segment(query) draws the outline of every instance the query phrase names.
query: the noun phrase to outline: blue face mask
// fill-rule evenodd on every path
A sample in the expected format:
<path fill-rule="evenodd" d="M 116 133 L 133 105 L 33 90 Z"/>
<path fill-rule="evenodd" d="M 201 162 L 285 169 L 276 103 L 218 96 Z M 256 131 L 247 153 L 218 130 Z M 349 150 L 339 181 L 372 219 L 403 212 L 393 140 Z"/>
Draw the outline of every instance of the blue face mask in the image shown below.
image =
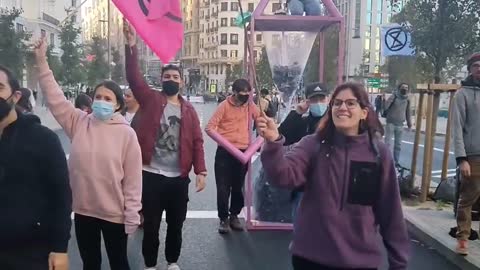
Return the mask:
<path fill-rule="evenodd" d="M 111 119 L 114 113 L 114 105 L 111 103 L 106 101 L 100 100 L 95 100 L 92 105 L 92 107 L 93 115 L 98 119 L 104 121 Z"/>
<path fill-rule="evenodd" d="M 328 105 L 323 103 L 312 103 L 314 104 L 310 104 L 309 107 L 310 113 L 315 117 L 320 117 L 324 115 L 328 107 Z"/>

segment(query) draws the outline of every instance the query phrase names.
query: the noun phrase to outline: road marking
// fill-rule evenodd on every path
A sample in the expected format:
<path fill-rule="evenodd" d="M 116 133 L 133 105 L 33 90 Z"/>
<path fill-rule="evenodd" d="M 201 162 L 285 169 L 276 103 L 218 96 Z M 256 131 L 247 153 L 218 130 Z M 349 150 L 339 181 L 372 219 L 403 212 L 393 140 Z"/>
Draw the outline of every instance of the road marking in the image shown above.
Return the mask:
<path fill-rule="evenodd" d="M 403 143 L 411 145 L 415 145 L 414 144 L 413 142 L 405 141 L 402 140 L 402 144 Z M 435 148 L 434 146 L 433 150 L 443 153 L 444 151 L 443 149 Z M 424 145 L 423 144 L 419 144 L 419 148 L 420 147 L 424 148 Z M 454 155 L 454 153 L 453 152 L 449 152 L 449 154 Z"/>
<path fill-rule="evenodd" d="M 456 176 L 456 173 L 451 173 L 453 174 L 447 174 L 447 178 Z M 432 178 L 441 178 L 441 174 L 439 175 L 432 176 Z"/>
<path fill-rule="evenodd" d="M 195 210 L 190 210 L 192 211 L 187 211 L 187 219 L 218 219 L 218 212 L 216 211 Z M 165 219 L 166 217 L 166 215 L 164 211 L 163 214 L 162 218 Z M 73 221 L 74 217 L 74 213 L 71 214 L 71 218 Z"/>
<path fill-rule="evenodd" d="M 441 170 L 436 170 L 431 172 L 434 174 L 440 173 L 443 171 Z M 456 169 L 448 169 L 447 172 L 456 172 Z"/>

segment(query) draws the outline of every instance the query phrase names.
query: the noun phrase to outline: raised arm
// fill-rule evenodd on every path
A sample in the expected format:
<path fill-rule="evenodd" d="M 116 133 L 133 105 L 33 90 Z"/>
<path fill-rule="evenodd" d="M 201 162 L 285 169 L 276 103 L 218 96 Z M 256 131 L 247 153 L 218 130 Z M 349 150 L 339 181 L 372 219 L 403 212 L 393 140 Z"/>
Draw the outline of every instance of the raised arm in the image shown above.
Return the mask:
<path fill-rule="evenodd" d="M 138 63 L 138 53 L 136 45 L 136 39 L 134 31 L 132 27 L 124 19 L 124 33 L 127 44 L 125 47 L 126 76 L 126 77 L 134 96 L 141 106 L 150 100 L 151 97 L 154 93 L 143 78 L 140 72 L 140 69 Z"/>
<path fill-rule="evenodd" d="M 67 135 L 71 139 L 76 131 L 76 125 L 79 119 L 83 117 L 87 117 L 87 113 L 75 108 L 71 102 L 67 100 L 64 94 L 54 77 L 53 73 L 50 69 L 47 60 L 46 56 L 47 44 L 43 39 L 35 43 L 35 55 L 37 67 L 37 71 L 40 87 L 43 94 L 46 99 L 48 106 L 54 117 L 59 123 L 65 131 Z"/>
<path fill-rule="evenodd" d="M 124 161 L 123 165 L 124 171 L 124 178 L 122 183 L 124 199 L 124 208 L 125 228 L 126 234 L 133 234 L 140 224 L 140 219 L 139 212 L 142 207 L 141 201 L 142 193 L 142 160 L 140 147 L 136 136 L 133 130 L 131 130 L 131 134 L 124 152 Z"/>

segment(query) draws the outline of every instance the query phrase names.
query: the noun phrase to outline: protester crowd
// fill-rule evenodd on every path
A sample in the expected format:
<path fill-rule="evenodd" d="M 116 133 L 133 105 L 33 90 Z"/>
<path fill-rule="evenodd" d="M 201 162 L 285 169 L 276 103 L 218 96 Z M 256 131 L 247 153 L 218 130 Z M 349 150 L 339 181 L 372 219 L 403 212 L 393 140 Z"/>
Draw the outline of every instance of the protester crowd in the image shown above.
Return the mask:
<path fill-rule="evenodd" d="M 161 71 L 162 91 L 153 91 L 141 76 L 137 55 L 136 37 L 133 28 L 125 23 L 124 32 L 127 43 L 125 47 L 126 73 L 129 89 L 124 91 L 114 81 L 104 81 L 93 88 L 91 95 L 79 95 L 73 104 L 65 97 L 47 62 L 47 43 L 42 39 L 35 44 L 35 61 L 41 91 L 51 112 L 71 141 L 71 152 L 67 161 L 58 137 L 49 129 L 41 125 L 39 118 L 32 114 L 31 91 L 22 88 L 10 70 L 0 66 L 0 265 L 0 269 L 68 269 L 67 249 L 72 224 L 84 270 L 100 270 L 102 265 L 101 244 L 103 238 L 111 270 L 130 270 L 127 254 L 128 238 L 143 226 L 142 253 L 146 269 L 157 269 L 160 242 L 159 231 L 164 211 L 166 217 L 165 256 L 168 270 L 178 270 L 182 244 L 182 232 L 187 213 L 190 181 L 194 180 L 197 193 L 205 189 L 207 173 L 202 131 L 197 113 L 192 105 L 179 94 L 184 85 L 180 68 L 173 65 L 165 65 Z M 390 269 L 407 269 L 409 254 L 409 240 L 403 216 L 395 166 L 399 157 L 401 134 L 405 121 L 410 128 L 408 84 L 401 84 L 391 98 L 371 104 L 363 85 L 352 83 L 338 85 L 332 92 L 322 82 L 305 86 L 305 99 L 278 124 L 278 112 L 283 103 L 275 91 L 262 90 L 254 104 L 252 87 L 246 79 L 237 79 L 232 86 L 232 95 L 223 97 L 206 127 L 207 133 L 217 132 L 234 148 L 244 153 L 249 146 L 253 123 L 257 133 L 265 139 L 261 159 L 269 183 L 292 190 L 294 232 L 291 248 L 293 269 L 378 269 L 382 264 L 382 247 L 377 240 L 379 233 L 387 250 Z M 463 176 L 477 180 L 480 174 L 480 148 L 473 138 L 479 134 L 476 101 L 480 85 L 480 55 L 476 54 L 468 62 L 470 74 L 455 98 L 453 116 L 455 153 Z M 239 215 L 244 207 L 244 180 L 249 167 L 238 160 L 226 146 L 218 145 L 214 162 L 219 225 L 218 232 L 224 234 L 234 230 L 245 230 Z M 480 196 L 480 186 L 477 181 L 461 187 L 459 210 L 458 252 L 466 255 L 471 206 Z M 387 117 L 386 134 L 379 120 L 379 116 Z M 395 142 L 393 156 L 389 148 L 392 138 Z M 196 179 L 188 178 L 192 168 Z"/>

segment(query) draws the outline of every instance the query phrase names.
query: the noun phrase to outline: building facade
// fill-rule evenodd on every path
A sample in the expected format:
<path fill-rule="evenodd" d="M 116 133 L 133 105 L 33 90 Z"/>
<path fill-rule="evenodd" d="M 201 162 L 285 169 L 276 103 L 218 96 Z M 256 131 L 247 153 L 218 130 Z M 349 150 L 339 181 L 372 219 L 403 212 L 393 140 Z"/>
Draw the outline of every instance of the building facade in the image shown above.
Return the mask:
<path fill-rule="evenodd" d="M 60 42 L 61 24 L 67 17 L 69 11 L 75 11 L 79 4 L 80 0 L 0 0 L 0 8 L 8 9 L 15 8 L 23 10 L 23 12 L 15 22 L 15 27 L 17 31 L 25 31 L 30 33 L 32 42 L 42 37 L 46 37 L 48 44 L 53 45 L 52 54 L 60 58 L 63 52 L 60 48 Z M 37 89 L 37 84 L 32 67 L 26 67 L 23 78 L 24 78 L 23 85 L 32 89 Z M 71 17 L 79 24 L 80 22 L 81 12 L 79 10 Z"/>
<path fill-rule="evenodd" d="M 198 46 L 199 46 L 198 64 L 201 76 L 201 87 L 210 92 L 218 92 L 227 90 L 228 86 L 225 82 L 228 69 L 233 69 L 233 66 L 241 64 L 244 56 L 244 32 L 243 28 L 236 25 L 235 20 L 238 15 L 239 17 L 240 9 L 237 0 L 199 0 L 200 8 L 199 12 L 200 16 L 199 25 L 200 29 Z M 254 55 L 257 60 L 264 45 L 263 40 L 263 36 L 261 32 L 257 32 L 255 37 L 254 46 Z M 241 0 L 243 12 L 253 12 L 260 0 Z M 264 11 L 265 14 L 271 14 L 280 9 L 280 0 L 271 0 Z"/>
<path fill-rule="evenodd" d="M 381 51 L 381 26 L 390 24 L 392 16 L 401 11 L 407 0 L 398 0 L 394 1 L 388 0 L 337 0 L 337 6 L 342 15 L 346 18 L 346 48 L 345 69 L 347 78 L 352 78 L 360 80 L 370 77 L 370 75 L 380 73 L 380 68 L 384 62 Z M 396 4 L 392 5 L 393 1 Z"/>

